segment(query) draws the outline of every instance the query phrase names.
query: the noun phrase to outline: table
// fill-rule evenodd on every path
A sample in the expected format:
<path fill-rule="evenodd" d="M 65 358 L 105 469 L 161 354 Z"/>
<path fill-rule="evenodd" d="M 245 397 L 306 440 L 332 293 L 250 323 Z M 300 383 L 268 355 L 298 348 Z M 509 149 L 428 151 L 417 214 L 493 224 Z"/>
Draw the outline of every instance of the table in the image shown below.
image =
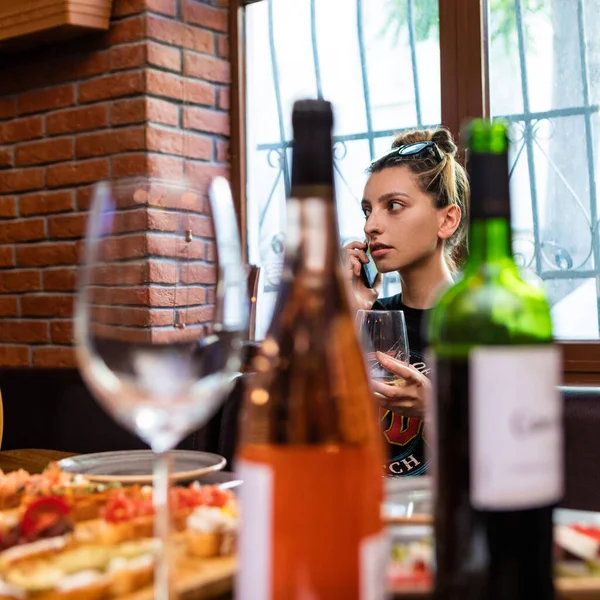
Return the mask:
<path fill-rule="evenodd" d="M 33 473 L 40 473 L 50 462 L 76 455 L 73 453 L 41 449 L 20 449 L 18 450 L 0 451 L 0 469 L 6 472 L 23 469 Z M 207 589 L 202 590 L 198 593 L 192 593 L 184 596 L 184 600 L 230 600 L 232 596 L 227 589 L 231 589 L 231 583 L 230 579 Z M 575 590 L 558 595 L 561 600 L 598 599 L 600 595 L 600 589 L 590 590 L 582 586 L 582 590 Z M 393 595 L 394 600 L 423 600 L 427 599 L 427 594 L 410 595 Z M 143 591 L 136 594 L 130 600 L 148 600 L 148 593 Z"/>
<path fill-rule="evenodd" d="M 74 453 L 51 450 L 39 449 L 19 449 L 17 450 L 0 451 L 0 469 L 5 472 L 16 471 L 14 470 L 23 469 L 33 473 L 41 473 L 48 464 L 53 461 L 57 461 L 70 456 L 74 456 Z"/>

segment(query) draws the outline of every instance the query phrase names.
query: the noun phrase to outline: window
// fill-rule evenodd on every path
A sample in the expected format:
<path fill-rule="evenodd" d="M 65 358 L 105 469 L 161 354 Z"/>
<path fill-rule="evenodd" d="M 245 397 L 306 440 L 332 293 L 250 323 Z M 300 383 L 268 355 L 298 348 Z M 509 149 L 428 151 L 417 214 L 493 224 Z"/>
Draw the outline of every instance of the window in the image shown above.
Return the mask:
<path fill-rule="evenodd" d="M 600 21 L 600 0 L 451 0 L 294 0 L 257 0 L 245 9 L 247 88 L 247 224 L 250 260 L 264 264 L 276 263 L 282 246 L 283 206 L 289 170 L 290 111 L 293 100 L 300 95 L 326 96 L 337 108 L 336 143 L 340 233 L 343 240 L 361 237 L 361 216 L 356 205 L 364 184 L 364 169 L 371 157 L 387 148 L 394 134 L 408 127 L 447 125 L 457 137 L 461 123 L 468 117 L 489 115 L 505 117 L 512 123 L 513 149 L 511 160 L 514 250 L 525 277 L 544 287 L 551 304 L 557 338 L 588 342 L 565 345 L 566 371 L 589 374 L 580 380 L 600 382 L 600 264 L 598 188 L 598 119 L 600 100 L 600 34 L 594 25 Z M 393 293 L 396 284 L 392 279 L 384 293 Z"/>
<path fill-rule="evenodd" d="M 292 104 L 297 98 L 323 96 L 332 101 L 335 108 L 334 149 L 340 235 L 343 243 L 356 239 L 364 239 L 362 214 L 360 203 L 366 178 L 365 170 L 372 159 L 388 150 L 395 135 L 403 129 L 426 126 L 435 127 L 441 122 L 439 22 L 436 2 L 421 2 L 430 8 L 424 30 L 416 30 L 405 0 L 285 0 L 265 0 L 246 8 L 247 178 L 249 259 L 252 263 L 261 265 L 264 272 L 260 310 L 257 319 L 258 334 L 263 333 L 269 321 L 283 255 L 285 223 L 285 199 L 289 191 L 291 123 Z M 389 275 L 384 281 L 383 295 L 390 295 L 399 291 L 398 275 Z"/>

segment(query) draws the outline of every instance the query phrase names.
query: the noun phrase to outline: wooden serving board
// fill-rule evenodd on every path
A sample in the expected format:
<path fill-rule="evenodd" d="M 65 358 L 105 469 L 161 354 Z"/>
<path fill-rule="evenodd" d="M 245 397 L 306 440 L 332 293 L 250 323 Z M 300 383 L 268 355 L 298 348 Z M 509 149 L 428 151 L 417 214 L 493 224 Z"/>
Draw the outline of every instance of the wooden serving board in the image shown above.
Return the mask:
<path fill-rule="evenodd" d="M 178 600 L 211 600 L 225 596 L 232 592 L 237 563 L 236 557 L 224 557 L 202 560 L 191 560 L 187 563 L 179 563 L 176 576 L 176 584 L 178 595 Z M 126 597 L 122 600 L 154 600 L 153 589 L 149 587 Z"/>
<path fill-rule="evenodd" d="M 598 600 L 600 597 L 600 577 L 579 578 L 575 577 L 573 578 L 558 578 L 556 581 L 556 588 L 559 600 Z M 407 587 L 392 588 L 390 591 L 393 600 L 414 600 L 429 599 L 431 590 L 430 589 L 416 588 L 411 588 Z M 536 600 L 533 596 L 531 600 Z"/>

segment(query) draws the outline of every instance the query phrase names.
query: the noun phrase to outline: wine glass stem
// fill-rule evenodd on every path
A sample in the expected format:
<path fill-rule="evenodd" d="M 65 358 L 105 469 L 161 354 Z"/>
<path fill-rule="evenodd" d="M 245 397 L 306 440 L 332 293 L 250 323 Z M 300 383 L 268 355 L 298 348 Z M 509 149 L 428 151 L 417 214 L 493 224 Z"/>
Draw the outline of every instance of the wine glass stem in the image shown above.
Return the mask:
<path fill-rule="evenodd" d="M 154 482 L 153 501 L 155 513 L 155 536 L 158 541 L 158 551 L 155 572 L 155 600 L 171 600 L 175 597 L 171 589 L 172 581 L 171 575 L 172 567 L 172 557 L 170 539 L 171 524 L 169 500 L 170 468 L 171 456 L 168 451 L 156 453 L 154 465 Z"/>

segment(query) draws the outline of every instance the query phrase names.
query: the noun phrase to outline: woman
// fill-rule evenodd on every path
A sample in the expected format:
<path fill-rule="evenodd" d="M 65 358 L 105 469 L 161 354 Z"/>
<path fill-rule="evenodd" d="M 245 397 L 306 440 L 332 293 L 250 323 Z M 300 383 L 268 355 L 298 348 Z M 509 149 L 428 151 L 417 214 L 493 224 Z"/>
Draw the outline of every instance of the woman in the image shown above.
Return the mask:
<path fill-rule="evenodd" d="M 371 164 L 362 202 L 362 209 L 366 219 L 365 226 L 366 243 L 352 242 L 344 248 L 347 277 L 351 280 L 357 309 L 404 310 L 410 351 L 410 366 L 378 352 L 378 358 L 382 366 L 399 377 L 395 385 L 373 381 L 373 387 L 380 397 L 382 426 L 389 448 L 386 474 L 390 476 L 419 475 L 426 470 L 426 460 L 423 444 L 423 423 L 420 419 L 403 416 L 408 405 L 422 409 L 430 383 L 426 377 L 429 371 L 424 355 L 426 341 L 424 328 L 427 314 L 442 289 L 451 284 L 458 267 L 456 259 L 466 238 L 469 188 L 465 170 L 455 159 L 457 149 L 447 129 L 407 131 L 396 138 L 391 151 Z M 397 271 L 400 275 L 402 294 L 378 300 L 378 281 L 373 289 L 366 288 L 360 278 L 361 264 L 369 261 L 365 252 L 368 246 L 379 273 Z"/>

